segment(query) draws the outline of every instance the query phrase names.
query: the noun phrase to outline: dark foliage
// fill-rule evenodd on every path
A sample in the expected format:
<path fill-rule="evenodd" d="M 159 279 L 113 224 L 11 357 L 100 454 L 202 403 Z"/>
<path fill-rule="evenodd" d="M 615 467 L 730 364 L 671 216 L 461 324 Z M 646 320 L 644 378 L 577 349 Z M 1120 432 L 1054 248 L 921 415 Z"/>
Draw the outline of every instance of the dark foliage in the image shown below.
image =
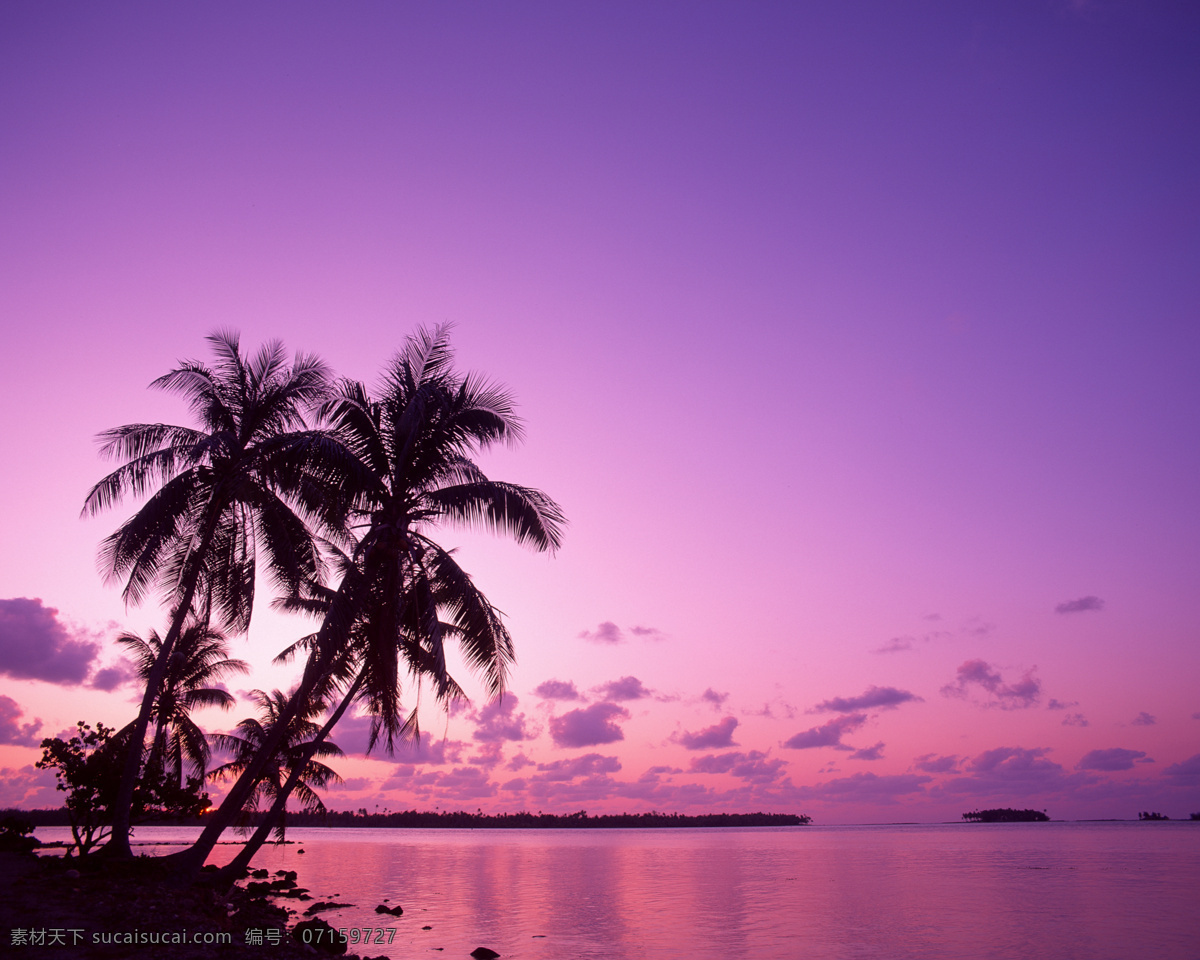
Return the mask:
<path fill-rule="evenodd" d="M 962 814 L 964 820 L 978 822 L 990 823 L 1003 822 L 1045 822 L 1051 820 L 1045 812 L 1029 809 L 1019 810 L 1011 808 L 994 808 L 996 809 L 978 810 Z"/>

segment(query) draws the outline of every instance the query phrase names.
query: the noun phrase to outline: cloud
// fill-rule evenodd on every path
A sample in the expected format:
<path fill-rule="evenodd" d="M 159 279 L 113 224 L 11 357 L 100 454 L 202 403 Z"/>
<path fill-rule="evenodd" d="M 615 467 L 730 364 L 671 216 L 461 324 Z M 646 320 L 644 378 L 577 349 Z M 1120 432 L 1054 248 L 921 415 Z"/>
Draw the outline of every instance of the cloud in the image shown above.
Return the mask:
<path fill-rule="evenodd" d="M 655 627 L 633 626 L 629 629 L 633 635 L 645 638 L 651 640 L 663 640 L 667 638 L 662 631 Z"/>
<path fill-rule="evenodd" d="M 420 739 L 398 743 L 395 749 L 394 758 L 397 764 L 405 765 L 416 764 L 442 765 L 457 762 L 463 745 L 460 741 L 449 741 L 443 738 L 437 739 L 428 734 L 423 734 Z M 340 742 L 341 737 L 334 732 Z M 342 745 L 343 751 L 347 748 Z"/>
<path fill-rule="evenodd" d="M 958 756 L 954 755 L 946 756 L 937 756 L 931 753 L 915 758 L 914 766 L 918 769 L 928 773 L 957 773 Z"/>
<path fill-rule="evenodd" d="M 629 719 L 629 711 L 615 703 L 602 702 L 571 711 L 550 721 L 551 736 L 556 745 L 570 748 L 597 745 L 623 740 L 625 735 L 616 722 L 616 718 Z"/>
<path fill-rule="evenodd" d="M 968 775 L 947 780 L 936 790 L 949 794 L 1016 796 L 1027 796 L 1065 788 L 1086 782 L 1086 774 L 1068 775 L 1062 766 L 1045 756 L 1051 751 L 1047 748 L 998 747 L 979 754 L 967 766 Z"/>
<path fill-rule="evenodd" d="M 1196 754 L 1186 760 L 1168 766 L 1162 772 L 1162 776 L 1180 786 L 1200 786 L 1200 754 Z"/>
<path fill-rule="evenodd" d="M 469 764 L 490 769 L 500 764 L 503 760 L 503 741 L 498 741 L 485 742 L 478 752 L 467 760 Z"/>
<path fill-rule="evenodd" d="M 572 681 L 563 681 L 552 679 L 541 683 L 534 691 L 535 695 L 545 700 L 579 700 L 584 699 Z"/>
<path fill-rule="evenodd" d="M 51 770 L 40 770 L 30 764 L 18 769 L 10 768 L 0 769 L 0 809 L 8 808 L 33 809 L 61 807 L 64 795 L 56 790 L 57 778 Z"/>
<path fill-rule="evenodd" d="M 1052 697 L 1047 704 L 1047 709 L 1052 710 L 1065 710 L 1078 705 L 1078 701 L 1066 702 L 1060 701 Z"/>
<path fill-rule="evenodd" d="M 906 651 L 913 649 L 914 644 L 912 638 L 908 637 L 894 637 L 881 646 L 871 652 L 878 654 L 882 654 Z"/>
<path fill-rule="evenodd" d="M 21 746 L 38 746 L 41 739 L 37 735 L 42 725 L 42 719 L 38 718 L 23 725 L 19 722 L 24 715 L 22 708 L 8 696 L 0 695 L 0 744 L 9 744 Z"/>
<path fill-rule="evenodd" d="M 1077 712 L 1068 714 L 1063 718 L 1061 726 L 1072 726 L 1085 727 L 1089 726 L 1089 722 L 1082 713 Z"/>
<path fill-rule="evenodd" d="M 705 690 L 700 696 L 700 700 L 708 703 L 712 706 L 714 710 L 718 710 L 722 707 L 729 696 L 729 693 L 719 693 L 710 687 Z"/>
<path fill-rule="evenodd" d="M 852 749 L 841 744 L 841 737 L 858 729 L 867 721 L 867 714 L 857 713 L 836 717 L 822 725 L 797 734 L 783 743 L 784 747 L 795 749 L 804 749 L 829 746 L 847 750 Z"/>
<path fill-rule="evenodd" d="M 605 756 L 595 753 L 589 753 L 577 757 L 545 763 L 537 763 L 537 772 L 529 779 L 539 782 L 565 782 L 575 780 L 579 778 L 620 771 L 623 767 L 617 757 Z"/>
<path fill-rule="evenodd" d="M 1151 726 L 1157 723 L 1157 717 L 1144 711 L 1142 711 L 1131 721 L 1132 725 L 1145 726 Z"/>
<path fill-rule="evenodd" d="M 598 625 L 597 629 L 593 631 L 585 630 L 577 634 L 580 638 L 591 642 L 603 644 L 618 644 L 624 641 L 623 633 L 617 625 L 609 620 Z"/>
<path fill-rule="evenodd" d="M 797 709 L 787 702 L 778 697 L 774 700 L 766 703 L 758 710 L 743 710 L 743 715 L 764 717 L 770 719 L 794 719 L 797 715 Z"/>
<path fill-rule="evenodd" d="M 945 696 L 967 697 L 972 686 L 976 686 L 988 692 L 993 699 L 993 704 L 1003 709 L 1024 709 L 1036 705 L 1041 695 L 1041 683 L 1033 675 L 1034 667 L 1026 672 L 1018 682 L 1011 684 L 1005 683 L 998 670 L 981 659 L 967 661 L 958 667 L 956 683 L 944 686 L 941 691 Z"/>
<path fill-rule="evenodd" d="M 924 702 L 921 698 L 909 692 L 892 687 L 883 687 L 871 686 L 862 695 L 847 698 L 837 697 L 818 703 L 811 712 L 824 712 L 833 711 L 843 713 L 850 713 L 873 708 L 886 709 L 894 709 L 904 702 Z"/>
<path fill-rule="evenodd" d="M 1139 761 L 1148 755 L 1143 751 L 1131 750 L 1122 748 L 1094 749 L 1084 755 L 1077 765 L 1076 769 L 1110 772 L 1132 769 L 1135 761 Z"/>
<path fill-rule="evenodd" d="M 868 748 L 862 748 L 850 754 L 849 759 L 871 761 L 883 759 L 883 754 L 884 742 L 880 741 L 873 746 Z"/>
<path fill-rule="evenodd" d="M 356 778 L 352 778 L 330 784 L 327 789 L 333 792 L 360 792 L 367 789 L 373 785 L 373 781 L 368 778 L 360 777 Z"/>
<path fill-rule="evenodd" d="M 860 772 L 849 777 L 836 779 L 820 785 L 798 788 L 797 793 L 801 798 L 874 803 L 892 803 L 896 797 L 923 792 L 925 783 L 931 782 L 932 777 L 914 774 L 880 776 L 869 772 Z"/>
<path fill-rule="evenodd" d="M 522 751 L 512 757 L 505 766 L 509 770 L 517 771 L 523 769 L 524 767 L 534 765 L 534 761 Z"/>
<path fill-rule="evenodd" d="M 615 645 L 625 642 L 626 638 L 625 633 L 613 621 L 606 621 L 599 624 L 595 630 L 583 630 L 577 635 L 582 639 L 595 643 Z M 629 633 L 637 637 L 648 640 L 663 640 L 667 637 L 662 631 L 655 627 L 637 625 L 629 628 Z"/>
<path fill-rule="evenodd" d="M 1049 752 L 1049 748 L 998 747 L 981 753 L 971 761 L 970 767 L 974 772 L 1007 777 L 1043 779 L 1054 770 L 1062 771 L 1061 765 L 1045 759 L 1045 755 Z"/>
<path fill-rule="evenodd" d="M 713 774 L 728 774 L 748 782 L 767 783 L 780 779 L 784 775 L 785 762 L 778 759 L 769 759 L 767 754 L 760 751 L 751 751 L 747 753 L 738 752 L 716 755 L 709 755 L 693 758 L 689 768 L 691 772 Z"/>
<path fill-rule="evenodd" d="M 527 730 L 525 713 L 515 713 L 519 700 L 515 694 L 505 693 L 501 697 L 478 710 L 473 717 L 477 725 L 476 729 L 473 733 L 473 739 L 479 742 L 488 743 L 508 741 L 519 741 L 532 739 L 537 735 Z"/>
<path fill-rule="evenodd" d="M 58 618 L 58 609 L 43 606 L 41 600 L 36 598 L 0 599 L 0 672 L 16 679 L 29 679 L 64 685 L 77 685 L 85 680 L 99 651 L 99 644 L 74 637 Z"/>
<path fill-rule="evenodd" d="M 455 767 L 450 770 L 431 770 L 414 773 L 403 771 L 381 785 L 381 792 L 392 790 L 402 790 L 411 795 L 419 805 L 428 807 L 436 805 L 446 808 L 495 796 L 497 789 L 496 784 L 490 781 L 490 772 L 480 767 Z"/>
<path fill-rule="evenodd" d="M 130 660 L 121 657 L 115 664 L 96 670 L 89 682 L 90 687 L 106 692 L 111 692 L 121 685 L 138 680 L 136 669 Z M 229 692 L 225 684 L 215 684 Z"/>
<path fill-rule="evenodd" d="M 1091 611 L 1101 611 L 1104 606 L 1104 601 L 1096 596 L 1091 595 L 1060 603 L 1054 608 L 1057 614 L 1068 614 Z"/>
<path fill-rule="evenodd" d="M 695 732 L 683 732 L 671 738 L 689 750 L 710 749 L 719 749 L 736 745 L 732 739 L 733 733 L 738 725 L 738 720 L 731 716 L 727 716 L 714 725 Z"/>
<path fill-rule="evenodd" d="M 419 741 L 415 739 L 397 740 L 394 745 L 394 753 L 388 758 L 385 740 L 381 735 L 371 755 L 381 759 L 385 757 L 399 764 L 421 764 L 425 763 L 441 765 L 450 762 L 456 762 L 464 744 L 459 741 L 448 741 L 426 732 L 421 734 Z M 331 735 L 331 740 L 347 755 L 366 755 L 373 719 L 369 714 L 347 713 L 338 723 Z M 244 698 L 246 693 L 238 691 Z"/>
<path fill-rule="evenodd" d="M 651 696 L 651 691 L 644 687 L 642 683 L 638 678 L 631 676 L 627 676 L 611 681 L 596 688 L 596 692 L 605 700 L 614 701 L 627 701 L 640 699 Z"/>

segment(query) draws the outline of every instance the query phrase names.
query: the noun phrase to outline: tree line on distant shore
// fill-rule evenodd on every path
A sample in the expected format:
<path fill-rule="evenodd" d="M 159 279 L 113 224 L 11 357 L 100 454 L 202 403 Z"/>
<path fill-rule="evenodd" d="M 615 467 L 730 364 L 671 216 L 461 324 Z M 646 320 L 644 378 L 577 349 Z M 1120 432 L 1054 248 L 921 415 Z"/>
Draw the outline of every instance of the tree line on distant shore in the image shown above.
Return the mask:
<path fill-rule="evenodd" d="M 692 815 L 651 811 L 638 814 L 588 814 L 583 810 L 568 814 L 532 813 L 524 811 L 511 813 L 485 814 L 480 811 L 408 811 L 377 813 L 320 810 L 289 813 L 289 825 L 297 827 L 348 828 L 500 828 L 523 829 L 552 828 L 664 828 L 687 827 L 767 827 L 808 825 L 813 819 L 806 815 L 762 813 L 715 813 Z M 0 821 L 7 815 L 27 821 L 33 826 L 65 826 L 71 824 L 71 815 L 66 808 L 33 810 L 0 810 Z M 201 816 L 171 818 L 160 822 L 172 825 L 200 825 L 204 822 Z M 267 811 L 249 812 L 246 819 L 251 826 L 259 826 L 268 816 Z"/>
<path fill-rule="evenodd" d="M 806 825 L 812 821 L 807 815 L 756 813 L 714 813 L 695 815 L 656 812 L 589 815 L 583 810 L 563 815 L 525 812 L 490 814 L 456 811 L 367 813 L 361 810 L 356 812 L 298 813 L 291 819 L 295 826 L 321 827 L 480 828 L 592 828 L 753 827 Z"/>

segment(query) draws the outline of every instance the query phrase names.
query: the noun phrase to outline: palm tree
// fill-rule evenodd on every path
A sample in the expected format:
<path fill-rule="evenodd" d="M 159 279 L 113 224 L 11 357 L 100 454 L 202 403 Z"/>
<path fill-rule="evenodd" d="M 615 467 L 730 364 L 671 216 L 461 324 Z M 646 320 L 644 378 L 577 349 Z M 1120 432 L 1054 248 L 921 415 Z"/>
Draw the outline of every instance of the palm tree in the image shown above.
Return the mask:
<path fill-rule="evenodd" d="M 154 727 L 146 770 L 162 776 L 169 775 L 181 788 L 186 784 L 185 763 L 190 764 L 198 781 L 204 781 L 211 752 L 205 734 L 190 717 L 191 710 L 214 706 L 227 710 L 234 704 L 235 698 L 225 690 L 212 685 L 231 673 L 247 673 L 250 667 L 244 661 L 227 658 L 226 640 L 222 633 L 202 623 L 190 622 L 183 630 L 174 650 L 168 658 L 163 680 L 152 707 L 151 716 Z M 147 640 L 129 632 L 118 637 L 118 642 L 126 646 L 135 660 L 139 677 L 147 682 L 162 648 L 162 641 L 156 631 L 151 631 Z"/>
<path fill-rule="evenodd" d="M 188 617 L 207 623 L 212 618 L 237 633 L 246 630 L 253 606 L 257 546 L 264 548 L 272 575 L 287 593 L 321 573 L 321 557 L 304 520 L 338 515 L 339 493 L 323 481 L 338 449 L 324 432 L 305 429 L 303 412 L 326 397 L 329 377 L 322 361 L 301 354 L 288 367 L 281 343 L 268 343 L 251 359 L 242 355 L 237 334 L 222 331 L 208 337 L 218 359 L 213 368 L 189 360 L 151 384 L 183 396 L 200 426 L 196 428 L 158 424 L 130 424 L 101 433 L 101 454 L 125 462 L 93 487 L 85 501 L 84 514 L 95 514 L 133 496 L 151 494 L 138 512 L 102 543 L 100 557 L 107 579 L 123 582 L 126 602 L 139 603 L 151 588 L 159 586 L 170 611 L 170 625 L 150 672 L 130 743 L 142 743 L 169 659 Z M 139 750 L 130 749 L 115 810 L 110 852 L 129 857 L 129 813 L 141 758 Z"/>
<path fill-rule="evenodd" d="M 237 725 L 237 733 L 211 735 L 216 746 L 234 753 L 234 759 L 214 769 L 209 775 L 209 779 L 220 780 L 243 775 L 256 755 L 275 731 L 286 728 L 280 749 L 274 752 L 272 760 L 258 775 L 250 800 L 243 813 L 257 811 L 264 800 L 272 807 L 288 779 L 295 778 L 293 791 L 308 812 L 325 812 L 324 804 L 313 788 L 326 786 L 331 782 L 341 782 L 341 778 L 334 770 L 316 760 L 312 756 L 330 757 L 343 755 L 341 749 L 327 740 L 318 743 L 313 750 L 306 749 L 321 728 L 311 720 L 313 709 L 297 712 L 289 709 L 289 697 L 277 689 L 268 694 L 255 689 L 250 695 L 259 707 L 262 719 L 246 718 Z M 272 824 L 278 841 L 284 840 L 286 824 L 284 810 L 280 810 Z"/>
<path fill-rule="evenodd" d="M 348 650 L 374 723 L 373 733 L 390 749 L 407 728 L 400 702 L 402 669 L 431 678 L 440 698 L 456 687 L 446 671 L 444 640 L 457 639 L 469 666 L 482 674 L 490 694 L 500 694 L 514 657 L 511 639 L 499 615 L 451 555 L 431 538 L 433 528 L 446 522 L 489 527 L 542 551 L 558 548 L 565 520 L 558 506 L 541 491 L 488 479 L 471 458 L 496 442 L 516 443 L 521 431 L 508 393 L 476 377 L 455 375 L 446 329 L 411 336 L 387 369 L 380 400 L 371 400 L 362 384 L 346 380 L 322 412 L 335 436 L 354 458 L 338 465 L 345 471 L 341 487 L 355 497 L 343 540 L 349 560 L 341 565 L 342 579 L 312 640 L 304 674 L 292 704 L 297 709 L 317 694 Z M 184 869 L 197 869 L 247 797 L 256 771 L 250 764 L 243 783 L 235 784 L 195 845 L 179 857 Z M 265 764 L 274 744 L 266 742 L 259 760 Z"/>

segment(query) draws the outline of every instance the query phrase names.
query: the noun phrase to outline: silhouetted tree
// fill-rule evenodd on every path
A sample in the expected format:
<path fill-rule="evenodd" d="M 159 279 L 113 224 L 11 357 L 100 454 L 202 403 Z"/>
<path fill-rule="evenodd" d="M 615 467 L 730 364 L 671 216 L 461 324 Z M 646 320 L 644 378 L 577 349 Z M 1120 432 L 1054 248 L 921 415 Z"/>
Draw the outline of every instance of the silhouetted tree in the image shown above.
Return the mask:
<path fill-rule="evenodd" d="M 456 640 L 469 666 L 481 672 L 491 694 L 500 695 L 513 655 L 512 641 L 499 615 L 451 555 L 431 538 L 432 528 L 447 522 L 486 526 L 540 550 L 554 550 L 560 543 L 564 519 L 558 506 L 541 491 L 488 479 L 471 457 L 492 444 L 517 442 L 521 432 L 509 393 L 474 376 L 455 374 L 446 329 L 413 335 L 387 369 L 380 398 L 372 399 L 362 384 L 346 380 L 322 411 L 332 432 L 354 459 L 339 462 L 341 488 L 354 498 L 340 542 L 345 549 L 340 584 L 330 597 L 319 631 L 313 637 L 301 683 L 289 706 L 297 711 L 324 695 L 331 674 L 342 663 L 363 683 L 362 697 L 373 720 L 371 743 L 380 738 L 388 749 L 409 729 L 400 703 L 401 677 L 406 669 L 431 679 L 439 697 L 456 690 L 445 666 L 445 641 Z M 250 786 L 279 743 L 277 736 L 266 741 L 192 848 L 178 856 L 182 869 L 197 869 L 249 796 Z"/>
<path fill-rule="evenodd" d="M 191 718 L 190 713 L 195 709 L 214 706 L 227 710 L 235 703 L 234 697 L 227 691 L 211 685 L 232 673 L 245 673 L 250 668 L 243 660 L 228 659 L 225 637 L 218 631 L 201 623 L 191 622 L 182 632 L 175 648 L 167 659 L 164 676 L 152 706 L 151 717 L 155 727 L 145 768 L 163 777 L 170 776 L 180 787 L 186 782 L 185 762 L 191 765 L 195 778 L 201 781 L 205 780 L 210 753 L 206 736 Z M 127 632 L 116 639 L 134 655 L 139 677 L 147 684 L 162 647 L 162 639 L 152 630 L 146 640 Z"/>
<path fill-rule="evenodd" d="M 338 503 L 337 488 L 322 482 L 329 462 L 338 452 L 323 433 L 307 430 L 302 413 L 325 398 L 329 379 L 323 362 L 301 355 L 288 367 L 281 343 L 266 344 L 252 359 L 242 355 L 237 334 L 222 331 L 208 338 L 218 357 L 214 368 L 189 360 L 151 384 L 183 396 L 200 426 L 195 428 L 162 424 L 130 424 L 101 433 L 101 454 L 125 462 L 92 488 L 86 499 L 83 512 L 94 515 L 132 496 L 150 495 L 138 512 L 102 543 L 100 556 L 108 580 L 123 581 L 126 602 L 139 603 L 153 587 L 160 587 L 170 611 L 170 626 L 158 650 L 129 740 L 142 744 L 169 659 L 189 616 L 203 623 L 213 619 L 236 633 L 247 628 L 253 606 L 257 547 L 264 548 L 272 574 L 287 592 L 320 573 L 321 557 L 306 524 L 294 507 L 310 518 L 324 516 Z M 134 749 L 126 756 L 109 848 L 119 855 L 129 856 L 129 817 L 142 751 Z"/>

